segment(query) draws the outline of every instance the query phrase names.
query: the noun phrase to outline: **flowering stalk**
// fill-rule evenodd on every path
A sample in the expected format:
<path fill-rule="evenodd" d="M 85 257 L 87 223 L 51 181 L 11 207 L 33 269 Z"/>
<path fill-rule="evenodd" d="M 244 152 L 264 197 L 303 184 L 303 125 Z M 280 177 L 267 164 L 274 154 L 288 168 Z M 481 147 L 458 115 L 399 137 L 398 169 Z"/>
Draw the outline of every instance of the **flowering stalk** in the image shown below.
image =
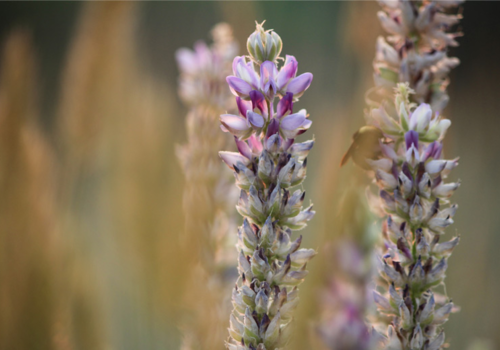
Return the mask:
<path fill-rule="evenodd" d="M 306 158 L 314 142 L 294 143 L 295 137 L 309 129 L 311 123 L 305 109 L 293 114 L 293 104 L 311 84 L 312 74 L 306 73 L 296 77 L 298 61 L 292 56 L 288 56 L 279 71 L 277 65 L 283 42 L 274 31 L 265 31 L 259 23 L 256 30 L 249 38 L 247 44 L 249 56 L 235 57 L 233 64 L 234 75 L 226 79 L 236 99 L 240 115 L 223 114 L 220 118 L 223 131 L 233 133 L 239 152 L 220 152 L 221 159 L 233 170 L 237 185 L 241 190 L 237 210 L 245 218 L 239 230 L 237 247 L 239 251 L 238 268 L 240 276 L 232 293 L 233 312 L 230 317 L 229 339 L 225 346 L 232 350 L 254 349 L 265 350 L 283 348 L 290 339 L 292 313 L 298 302 L 298 286 L 307 274 L 306 264 L 316 253 L 311 249 L 300 249 L 301 237 L 292 241 L 292 230 L 301 230 L 314 215 L 312 205 L 303 210 L 304 191 L 296 190 L 292 193 L 291 188 L 302 183 L 306 175 Z"/>
<path fill-rule="evenodd" d="M 373 277 L 374 245 L 378 233 L 376 230 L 377 226 L 373 224 L 373 218 L 365 201 L 363 191 L 351 189 L 346 194 L 341 206 L 342 209 L 337 221 L 340 237 L 335 243 L 335 250 L 327 255 L 333 257 L 332 264 L 334 271 L 328 288 L 324 294 L 322 305 L 322 321 L 317 331 L 327 349 L 346 350 L 365 350 L 372 349 L 373 340 L 370 336 L 370 330 L 365 320 L 365 316 L 372 304 L 369 297 L 371 290 L 371 282 Z"/>
<path fill-rule="evenodd" d="M 457 236 L 447 242 L 439 243 L 445 228 L 451 224 L 458 205 L 450 203 L 449 199 L 460 183 L 444 183 L 451 170 L 458 165 L 458 159 L 442 160 L 442 141 L 451 122 L 433 111 L 427 103 L 417 106 L 409 100 L 411 91 L 407 84 L 398 84 L 395 100 L 396 116 L 388 116 L 383 108 L 372 110 L 370 115 L 383 114 L 394 122 L 390 129 L 377 123 L 376 118 L 368 117 L 369 122 L 384 134 L 378 159 L 367 160 L 375 174 L 375 180 L 380 189 L 380 202 L 386 219 L 383 226 L 384 243 L 378 260 L 380 277 L 378 291 L 374 290 L 374 299 L 380 314 L 379 323 L 388 324 L 387 337 L 380 337 L 386 349 L 417 349 L 436 350 L 442 348 L 445 338 L 442 326 L 454 308 L 453 303 L 444 295 L 437 294 L 436 286 L 443 285 L 448 258 L 459 241 Z"/>
<path fill-rule="evenodd" d="M 186 214 L 186 238 L 191 249 L 195 246 L 202 257 L 203 266 L 213 272 L 218 255 L 223 259 L 223 254 L 217 254 L 222 247 L 220 243 L 224 240 L 230 219 L 227 213 L 231 212 L 232 204 L 237 194 L 233 191 L 230 178 L 226 176 L 225 167 L 221 165 L 217 153 L 220 147 L 230 146 L 214 122 L 218 119 L 219 115 L 233 105 L 232 96 L 227 89 L 225 78 L 231 71 L 231 62 L 239 47 L 233 38 L 231 28 L 226 23 L 220 23 L 211 31 L 215 42 L 210 48 L 204 42 L 196 42 L 194 51 L 184 48 L 178 50 L 176 55 L 181 73 L 179 84 L 179 94 L 186 105 L 191 106 L 186 121 L 188 142 L 176 150 L 185 175 L 186 185 L 184 196 L 184 206 Z"/>
<path fill-rule="evenodd" d="M 449 98 L 446 92 L 449 71 L 460 63 L 458 59 L 447 57 L 446 47 L 459 45 L 455 39 L 462 33 L 448 33 L 444 31 L 456 24 L 461 19 L 461 15 L 448 15 L 446 11 L 460 4 L 463 0 L 439 1 L 395 1 L 385 0 L 379 2 L 384 10 L 377 13 L 383 28 L 391 35 L 386 39 L 379 37 L 377 41 L 377 50 L 374 64 L 376 85 L 385 96 L 390 95 L 398 82 L 408 82 L 410 87 L 415 92 L 410 97 L 413 103 L 429 103 L 435 112 L 441 112 L 447 105 Z"/>
<path fill-rule="evenodd" d="M 440 115 L 449 100 L 446 91 L 448 71 L 458 64 L 458 60 L 446 57 L 446 47 L 458 45 L 455 40 L 456 35 L 444 32 L 459 20 L 459 16 L 446 15 L 443 11 L 458 5 L 460 1 L 439 2 L 381 1 L 384 10 L 378 14 L 384 28 L 394 36 L 389 38 L 391 45 L 379 37 L 377 44 L 377 53 L 374 64 L 376 84 L 383 93 L 381 103 L 377 103 L 366 115 L 367 124 L 356 133 L 352 145 L 343 161 L 352 157 L 356 163 L 374 174 L 374 180 L 380 189 L 378 211 L 385 219 L 383 226 L 383 243 L 378 261 L 379 277 L 373 296 L 379 312 L 373 323 L 377 330 L 373 334 L 383 349 L 399 350 L 414 349 L 437 350 L 443 348 L 445 337 L 442 326 L 455 307 L 448 297 L 437 292 L 438 285 L 443 287 L 448 258 L 459 241 L 459 236 L 443 243 L 439 242 L 445 228 L 452 223 L 457 206 L 448 200 L 461 183 L 444 183 L 450 171 L 458 165 L 458 159 L 446 160 L 442 158 L 442 141 L 451 122 Z M 388 98 L 391 87 L 395 87 L 395 98 Z"/>
<path fill-rule="evenodd" d="M 231 305 L 226 291 L 232 287 L 227 277 L 234 257 L 232 246 L 236 242 L 226 233 L 236 227 L 233 203 L 238 194 L 218 156 L 218 150 L 222 147 L 230 147 L 230 144 L 220 132 L 217 122 L 219 115 L 228 109 L 236 109 L 231 93 L 228 91 L 225 79 L 231 71 L 232 58 L 236 55 L 238 48 L 229 25 L 221 22 L 212 31 L 214 42 L 211 47 L 202 42 L 196 43 L 194 51 L 184 48 L 177 51 L 176 56 L 181 73 L 179 84 L 179 94 L 185 104 L 190 107 L 186 122 L 188 142 L 176 150 L 185 175 L 184 208 L 186 215 L 186 233 L 184 237 L 189 256 L 194 258 L 194 266 L 185 298 L 185 303 L 191 310 L 190 317 L 183 322 L 183 341 L 181 349 L 218 349 L 225 336 L 225 321 Z"/>

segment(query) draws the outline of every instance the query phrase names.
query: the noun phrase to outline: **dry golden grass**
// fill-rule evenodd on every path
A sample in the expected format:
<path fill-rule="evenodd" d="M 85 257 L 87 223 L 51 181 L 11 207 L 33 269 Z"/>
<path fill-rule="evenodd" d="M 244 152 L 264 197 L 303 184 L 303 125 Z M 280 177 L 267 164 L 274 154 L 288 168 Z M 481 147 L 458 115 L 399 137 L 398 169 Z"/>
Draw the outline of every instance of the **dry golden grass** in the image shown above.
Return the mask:
<path fill-rule="evenodd" d="M 58 297 L 65 289 L 60 275 L 64 273 L 62 249 L 63 245 L 58 229 L 56 213 L 56 164 L 51 146 L 47 141 L 38 124 L 36 85 L 36 67 L 29 34 L 21 29 L 11 33 L 3 47 L 0 87 L 0 193 L 0 283 L 1 287 L 0 296 L 0 349 L 39 349 L 68 348 L 61 340 L 67 336 L 67 329 L 59 327 L 59 321 L 64 314 L 63 301 Z"/>

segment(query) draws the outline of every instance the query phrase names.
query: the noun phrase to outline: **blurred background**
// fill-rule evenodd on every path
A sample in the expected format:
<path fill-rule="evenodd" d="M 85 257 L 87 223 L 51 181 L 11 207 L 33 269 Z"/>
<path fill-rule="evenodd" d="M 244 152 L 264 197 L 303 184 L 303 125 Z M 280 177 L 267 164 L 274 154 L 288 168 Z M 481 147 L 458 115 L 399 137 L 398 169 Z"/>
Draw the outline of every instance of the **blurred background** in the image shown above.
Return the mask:
<path fill-rule="evenodd" d="M 181 47 L 191 47 L 198 39 L 209 40 L 209 30 L 221 20 L 231 25 L 242 50 L 256 20 L 277 31 L 284 41 L 283 53 L 294 54 L 300 63 L 299 72 L 313 72 L 314 83 L 298 104 L 310 112 L 316 143 L 308 162 L 308 177 L 304 186 L 318 213 L 303 233 L 303 246 L 321 249 L 336 236 L 335 224 L 339 198 L 356 168 L 351 164 L 340 172 L 339 163 L 353 132 L 363 124 L 364 93 L 372 84 L 372 65 L 376 37 L 382 33 L 376 16 L 377 2 L 211 2 L 82 3 L 78 2 L 0 2 L 0 42 L 2 47 L 0 78 L 0 349 L 179 349 L 182 337 L 179 320 L 186 307 L 181 301 L 188 288 L 189 260 L 179 243 L 185 226 L 182 208 L 183 175 L 175 154 L 175 146 L 186 142 L 185 117 L 188 111 L 177 96 L 178 71 L 174 52 Z M 470 349 L 480 342 L 500 350 L 500 264 L 496 261 L 500 238 L 500 186 L 496 183 L 500 165 L 498 138 L 500 102 L 498 85 L 500 81 L 499 2 L 471 2 L 465 3 L 461 28 L 465 34 L 451 54 L 461 59 L 461 65 L 451 72 L 449 91 L 451 101 L 444 114 L 453 122 L 444 146 L 449 157 L 460 156 L 460 166 L 452 175 L 463 182 L 454 199 L 460 206 L 453 228 L 462 238 L 449 263 L 446 291 L 462 309 L 452 316 L 445 329 L 453 350 Z M 311 343 L 311 330 L 318 319 L 318 295 L 329 277 L 328 258 L 320 255 L 309 264 L 311 274 L 301 288 L 301 299 L 292 349 L 305 349 Z"/>

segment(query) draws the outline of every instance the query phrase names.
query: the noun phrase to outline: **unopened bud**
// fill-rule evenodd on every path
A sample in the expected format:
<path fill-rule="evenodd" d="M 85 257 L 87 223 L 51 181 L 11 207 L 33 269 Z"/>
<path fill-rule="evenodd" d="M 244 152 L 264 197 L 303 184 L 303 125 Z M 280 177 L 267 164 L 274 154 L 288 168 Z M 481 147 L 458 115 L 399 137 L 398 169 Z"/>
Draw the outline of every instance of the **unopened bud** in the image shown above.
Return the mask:
<path fill-rule="evenodd" d="M 255 31 L 249 37 L 247 41 L 247 48 L 249 53 L 252 58 L 256 63 L 261 64 L 266 61 L 275 62 L 281 52 L 282 48 L 282 41 L 278 34 L 271 30 L 265 31 L 262 25 L 257 23 Z"/>

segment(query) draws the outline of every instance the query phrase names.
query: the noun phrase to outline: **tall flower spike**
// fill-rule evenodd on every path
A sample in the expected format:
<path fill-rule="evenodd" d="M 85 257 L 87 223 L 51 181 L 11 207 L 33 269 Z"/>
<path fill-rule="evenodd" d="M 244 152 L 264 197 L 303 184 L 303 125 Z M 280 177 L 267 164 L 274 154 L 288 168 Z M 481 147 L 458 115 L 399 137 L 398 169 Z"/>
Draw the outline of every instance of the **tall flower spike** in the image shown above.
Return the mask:
<path fill-rule="evenodd" d="M 365 321 L 366 314 L 371 306 L 369 295 L 374 271 L 373 265 L 374 255 L 374 247 L 378 233 L 373 222 L 374 218 L 365 202 L 364 191 L 352 188 L 347 191 L 341 205 L 341 211 L 337 217 L 337 221 L 339 237 L 335 241 L 335 249 L 326 255 L 332 257 L 333 272 L 330 276 L 330 285 L 324 296 L 322 303 L 322 321 L 318 328 L 318 333 L 327 349 L 356 350 L 365 350 L 372 349 L 377 340 L 370 337 L 371 331 Z"/>
<path fill-rule="evenodd" d="M 282 67 L 278 70 L 276 59 L 281 50 L 281 40 L 277 34 L 271 31 L 265 31 L 260 24 L 248 40 L 249 60 L 243 56 L 235 58 L 233 65 L 234 75 L 227 78 L 228 85 L 236 97 L 240 116 L 224 114 L 220 117 L 222 130 L 234 135 L 239 153 L 220 152 L 221 158 L 234 173 L 240 193 L 237 209 L 243 217 L 243 223 L 238 232 L 238 269 L 240 275 L 232 294 L 233 310 L 230 318 L 229 339 L 225 345 L 232 350 L 273 350 L 283 348 L 290 339 L 292 314 L 298 302 L 298 286 L 307 274 L 306 263 L 317 253 L 311 249 L 300 249 L 301 237 L 292 239 L 292 230 L 302 229 L 315 213 L 310 206 L 303 210 L 305 192 L 299 189 L 293 191 L 292 187 L 301 184 L 306 175 L 307 156 L 314 142 L 295 143 L 294 138 L 308 129 L 312 125 L 305 110 L 293 114 L 293 103 L 310 85 L 313 76 L 308 72 L 296 78 L 297 62 L 293 56 L 288 56 Z"/>
<path fill-rule="evenodd" d="M 373 319 L 374 335 L 382 349 L 443 349 L 445 338 L 442 326 L 456 308 L 447 296 L 439 294 L 435 287 L 444 283 L 447 260 L 460 240 L 458 236 L 446 242 L 439 243 L 446 227 L 452 224 L 457 207 L 448 200 L 461 183 L 444 183 L 450 171 L 458 165 L 458 159 L 446 160 L 442 158 L 442 142 L 451 122 L 440 115 L 449 100 L 445 90 L 448 70 L 457 64 L 459 60 L 447 58 L 446 47 L 458 45 L 454 39 L 457 35 L 444 32 L 461 17 L 444 14 L 445 10 L 457 6 L 461 1 L 439 2 L 381 1 L 384 11 L 377 13 L 384 28 L 390 33 L 389 44 L 382 38 L 378 38 L 375 65 L 375 82 L 382 92 L 382 101 L 369 110 L 365 116 L 367 124 L 355 134 L 353 143 L 343 160 L 353 159 L 355 163 L 370 171 L 378 187 L 379 203 L 373 202 L 375 211 L 384 216 L 383 243 L 379 248 L 378 266 L 379 276 L 373 298 L 378 308 L 378 315 Z"/>
<path fill-rule="evenodd" d="M 368 122 L 381 131 L 380 150 L 373 159 L 366 159 L 380 192 L 380 209 L 385 215 L 383 230 L 383 244 L 379 247 L 378 268 L 379 272 L 378 287 L 373 296 L 378 308 L 378 316 L 373 324 L 380 333 L 376 333 L 384 349 L 442 349 L 445 339 L 442 327 L 455 307 L 448 297 L 440 294 L 435 290 L 438 285 L 443 285 L 448 258 L 459 241 L 459 236 L 447 242 L 439 243 L 446 227 L 452 224 L 457 205 L 448 200 L 461 183 L 445 183 L 448 173 L 458 165 L 458 159 L 446 160 L 441 157 L 441 143 L 451 122 L 436 113 L 426 104 L 416 105 L 410 102 L 412 90 L 404 83 L 397 86 L 393 108 L 396 112 L 395 116 L 374 108 L 367 117 Z M 387 114 L 384 118 L 389 118 L 392 132 L 387 127 L 389 123 L 381 125 L 378 121 L 381 113 Z"/>
<path fill-rule="evenodd" d="M 449 71 L 459 64 L 459 59 L 447 57 L 446 47 L 458 45 L 456 39 L 461 33 L 450 33 L 446 31 L 457 24 L 461 18 L 460 14 L 452 15 L 447 13 L 450 9 L 458 6 L 463 1 L 429 1 L 419 2 L 403 0 L 401 1 L 380 1 L 383 10 L 379 12 L 378 16 L 382 26 L 390 35 L 387 39 L 379 37 L 377 41 L 377 53 L 374 61 L 375 81 L 381 92 L 386 96 L 392 94 L 392 90 L 398 82 L 408 82 L 414 93 L 411 97 L 413 102 L 430 104 L 434 111 L 441 112 L 447 105 L 449 98 L 446 92 Z"/>
<path fill-rule="evenodd" d="M 177 154 L 185 176 L 184 206 L 186 218 L 186 231 L 183 236 L 185 244 L 196 265 L 191 276 L 185 302 L 192 312 L 191 319 L 184 321 L 182 349 L 218 349 L 225 336 L 225 323 L 230 303 L 224 292 L 232 284 L 227 277 L 234 256 L 232 247 L 236 241 L 227 232 L 236 227 L 235 216 L 233 203 L 238 194 L 232 185 L 231 177 L 220 162 L 217 153 L 221 146 L 230 147 L 230 143 L 220 132 L 217 122 L 220 114 L 227 109 L 236 110 L 236 106 L 226 85 L 225 78 L 231 71 L 232 59 L 237 51 L 237 44 L 232 36 L 232 31 L 228 24 L 220 23 L 212 31 L 214 42 L 210 47 L 201 42 L 196 43 L 194 51 L 184 48 L 177 51 L 176 55 L 181 74 L 179 84 L 179 95 L 190 108 L 186 121 L 187 136 L 188 142 L 177 149 Z M 210 322 L 205 321 L 210 317 Z"/>

